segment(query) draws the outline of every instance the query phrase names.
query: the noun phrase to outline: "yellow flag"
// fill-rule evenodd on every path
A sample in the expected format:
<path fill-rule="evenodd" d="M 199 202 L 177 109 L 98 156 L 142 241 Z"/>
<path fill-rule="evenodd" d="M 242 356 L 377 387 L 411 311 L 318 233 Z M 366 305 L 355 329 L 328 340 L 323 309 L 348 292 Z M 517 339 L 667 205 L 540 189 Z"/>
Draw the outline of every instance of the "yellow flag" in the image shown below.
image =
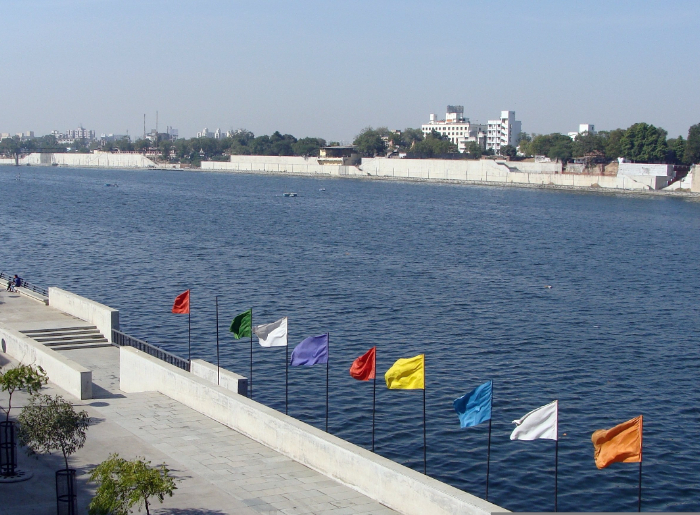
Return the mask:
<path fill-rule="evenodd" d="M 386 385 L 390 389 L 425 389 L 424 355 L 422 354 L 411 358 L 399 359 L 394 364 L 385 374 Z"/>
<path fill-rule="evenodd" d="M 643 417 L 641 415 L 607 430 L 598 430 L 593 433 L 592 440 L 594 447 L 594 458 L 597 468 L 602 469 L 613 463 L 618 462 L 633 463 L 642 461 L 642 437 Z"/>

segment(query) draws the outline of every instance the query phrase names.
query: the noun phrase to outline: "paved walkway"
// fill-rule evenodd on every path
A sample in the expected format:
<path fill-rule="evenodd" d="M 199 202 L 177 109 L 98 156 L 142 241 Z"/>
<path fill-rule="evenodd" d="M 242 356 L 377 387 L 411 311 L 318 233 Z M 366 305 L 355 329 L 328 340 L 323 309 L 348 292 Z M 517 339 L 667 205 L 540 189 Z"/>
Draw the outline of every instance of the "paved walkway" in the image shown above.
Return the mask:
<path fill-rule="evenodd" d="M 321 514 L 336 515 L 397 513 L 350 489 L 159 393 L 125 394 L 119 390 L 119 350 L 115 347 L 60 351 L 63 355 L 93 370 L 93 400 L 80 401 L 50 383 L 46 393 L 58 393 L 89 413 L 92 420 L 85 447 L 71 457 L 71 467 L 78 469 L 79 513 L 86 513 L 95 486 L 87 483 L 88 471 L 116 451 L 127 460 L 140 455 L 155 464 L 165 463 L 178 480 L 176 493 L 162 505 L 156 504 L 150 513 L 206 515 L 223 514 Z M 34 472 L 34 478 L 21 483 L 0 484 L 0 515 L 55 513 L 54 471 L 63 467 L 60 456 L 42 456 L 35 460 L 20 452 L 19 468 Z M 2 291 L 0 295 L 0 324 L 17 330 L 71 327 L 85 323 L 33 300 Z M 0 366 L 9 366 L 13 360 L 6 354 L 0 353 Z M 13 401 L 17 407 L 24 405 L 26 397 L 17 393 Z M 7 395 L 0 394 L 0 405 L 6 405 Z M 19 409 L 13 410 L 13 417 L 19 415 Z"/>

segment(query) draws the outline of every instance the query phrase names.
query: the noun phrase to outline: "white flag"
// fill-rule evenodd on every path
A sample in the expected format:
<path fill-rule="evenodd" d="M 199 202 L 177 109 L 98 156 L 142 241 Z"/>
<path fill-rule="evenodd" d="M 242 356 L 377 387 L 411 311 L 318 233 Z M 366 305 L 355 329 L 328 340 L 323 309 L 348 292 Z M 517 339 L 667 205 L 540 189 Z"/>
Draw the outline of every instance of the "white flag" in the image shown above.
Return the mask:
<path fill-rule="evenodd" d="M 551 403 L 536 409 L 530 412 L 520 419 L 512 422 L 517 426 L 512 433 L 510 437 L 511 440 L 528 440 L 543 439 L 558 440 L 558 401 L 556 400 Z"/>
<path fill-rule="evenodd" d="M 268 347 L 287 346 L 287 317 L 285 317 L 272 323 L 255 326 L 253 328 L 253 332 L 259 339 L 259 344 L 264 347 Z"/>

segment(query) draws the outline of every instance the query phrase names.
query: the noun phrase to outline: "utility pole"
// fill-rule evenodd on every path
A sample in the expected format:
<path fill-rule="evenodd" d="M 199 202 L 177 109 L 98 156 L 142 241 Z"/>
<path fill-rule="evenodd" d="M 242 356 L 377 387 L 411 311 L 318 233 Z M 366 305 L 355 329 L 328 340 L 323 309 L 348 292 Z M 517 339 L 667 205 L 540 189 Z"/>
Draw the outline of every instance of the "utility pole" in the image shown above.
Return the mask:
<path fill-rule="evenodd" d="M 143 131 L 143 138 L 145 141 L 146 137 L 146 114 L 144 113 Z"/>

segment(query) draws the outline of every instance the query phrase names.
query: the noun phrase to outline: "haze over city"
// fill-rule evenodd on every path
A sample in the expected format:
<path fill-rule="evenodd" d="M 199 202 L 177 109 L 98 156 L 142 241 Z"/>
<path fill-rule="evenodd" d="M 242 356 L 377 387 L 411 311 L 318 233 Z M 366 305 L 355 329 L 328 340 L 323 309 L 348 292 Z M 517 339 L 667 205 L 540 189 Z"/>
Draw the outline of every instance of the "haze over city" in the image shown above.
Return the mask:
<path fill-rule="evenodd" d="M 579 123 L 594 123 L 599 131 L 645 122 L 667 129 L 669 136 L 686 135 L 690 125 L 697 123 L 700 104 L 697 94 L 700 2 L 692 1 L 555 2 L 397 1 L 371 2 L 193 1 L 29 0 L 21 2 L 2 2 L 5 22 L 0 40 L 3 45 L 0 130 L 12 133 L 31 130 L 40 135 L 81 125 L 102 132 L 142 135 L 144 112 L 148 131 L 155 126 L 155 112 L 159 112 L 159 127 L 178 127 L 181 137 L 192 137 L 204 127 L 226 130 L 244 127 L 259 135 L 280 132 L 349 142 L 364 126 L 420 127 L 432 112 L 443 116 L 446 104 L 463 104 L 465 117 L 484 123 L 504 110 L 514 110 L 528 134 L 575 131 Z"/>

